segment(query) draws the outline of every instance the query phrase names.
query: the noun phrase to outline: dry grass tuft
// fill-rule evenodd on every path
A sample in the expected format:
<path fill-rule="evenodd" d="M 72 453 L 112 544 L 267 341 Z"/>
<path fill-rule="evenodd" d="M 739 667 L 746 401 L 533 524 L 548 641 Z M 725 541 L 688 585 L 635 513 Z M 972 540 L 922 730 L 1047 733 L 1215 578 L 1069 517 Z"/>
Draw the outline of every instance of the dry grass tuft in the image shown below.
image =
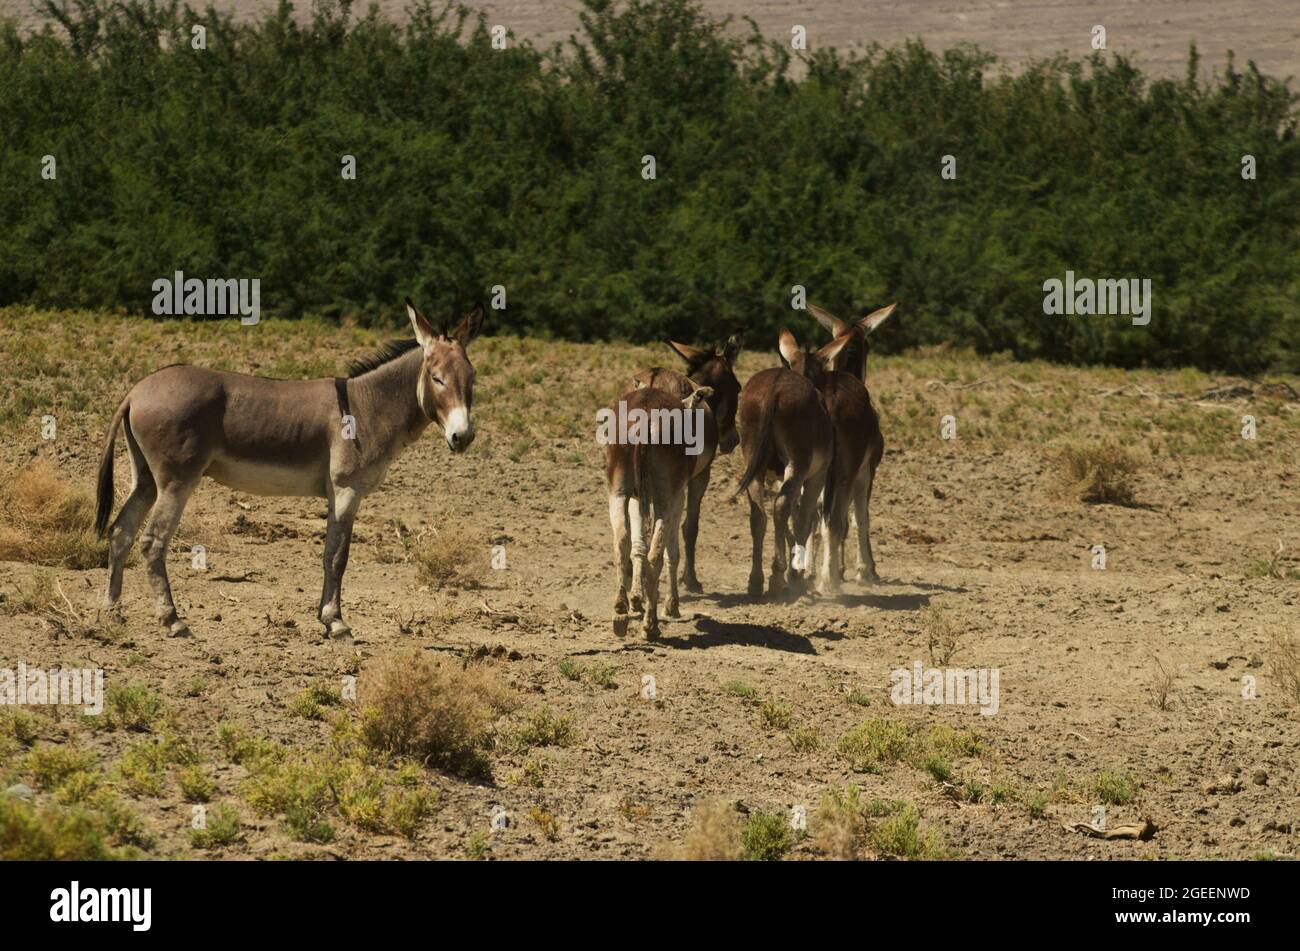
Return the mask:
<path fill-rule="evenodd" d="M 491 565 L 490 549 L 482 537 L 482 533 L 464 523 L 452 521 L 433 529 L 428 529 L 414 535 L 400 534 L 407 561 L 415 565 L 418 581 L 435 588 L 444 587 L 479 588 Z"/>
<path fill-rule="evenodd" d="M 1108 443 L 1071 443 L 1056 449 L 1052 455 L 1063 494 L 1083 502 L 1131 505 L 1135 503 L 1134 478 L 1143 462 L 1137 454 L 1120 446 Z"/>
<path fill-rule="evenodd" d="M 1300 640 L 1286 633 L 1274 633 L 1271 644 L 1271 670 L 1273 678 L 1289 704 L 1300 705 Z"/>
<path fill-rule="evenodd" d="M 673 856 L 678 859 L 690 861 L 737 861 L 743 857 L 742 828 L 739 815 L 733 804 L 723 800 L 705 802 L 695 810 L 693 826 Z"/>
<path fill-rule="evenodd" d="M 0 561 L 21 561 L 47 566 L 81 570 L 106 566 L 107 545 L 96 537 L 94 530 L 95 501 L 91 493 L 70 485 L 47 460 L 40 460 L 18 469 L 6 467 L 0 471 Z"/>
<path fill-rule="evenodd" d="M 393 755 L 408 756 L 435 767 L 462 775 L 481 776 L 491 774 L 486 754 L 496 716 L 515 708 L 515 694 L 503 681 L 496 667 L 485 663 L 438 665 L 420 653 L 401 652 L 384 657 L 366 669 L 358 680 L 358 699 L 362 712 L 362 736 L 366 746 Z"/>

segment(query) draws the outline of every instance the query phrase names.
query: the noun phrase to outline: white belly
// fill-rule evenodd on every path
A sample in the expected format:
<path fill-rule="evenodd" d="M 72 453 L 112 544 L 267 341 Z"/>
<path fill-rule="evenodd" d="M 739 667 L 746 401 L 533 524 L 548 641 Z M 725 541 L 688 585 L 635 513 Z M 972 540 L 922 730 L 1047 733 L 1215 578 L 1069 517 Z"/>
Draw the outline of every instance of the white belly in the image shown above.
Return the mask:
<path fill-rule="evenodd" d="M 326 495 L 324 474 L 317 465 L 295 465 L 236 459 L 214 459 L 205 474 L 229 488 L 253 494 L 271 496 L 315 496 L 322 497 Z"/>

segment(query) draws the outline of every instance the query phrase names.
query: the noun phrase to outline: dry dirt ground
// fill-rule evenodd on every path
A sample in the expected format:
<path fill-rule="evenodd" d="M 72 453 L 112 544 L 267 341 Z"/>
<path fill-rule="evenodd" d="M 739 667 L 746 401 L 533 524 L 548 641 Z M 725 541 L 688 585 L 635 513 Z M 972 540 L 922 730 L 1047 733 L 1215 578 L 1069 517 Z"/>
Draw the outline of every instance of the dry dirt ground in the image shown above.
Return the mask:
<path fill-rule="evenodd" d="M 1226 381 L 1197 373 L 1088 370 L 985 359 L 941 349 L 871 360 L 870 377 L 888 445 L 873 504 L 875 550 L 883 583 L 849 587 L 841 599 L 756 604 L 744 596 L 750 548 L 745 506 L 729 497 L 739 475 L 739 453 L 720 459 L 704 506 L 699 569 L 707 594 L 688 596 L 658 643 L 611 635 L 614 577 L 594 415 L 636 367 L 671 361 L 667 350 L 487 337 L 475 343 L 477 443 L 455 458 L 432 430 L 397 462 L 384 489 L 362 505 L 344 590 L 344 610 L 358 637 L 354 646 L 322 641 L 313 615 L 320 579 L 323 503 L 242 495 L 206 481 L 191 503 L 169 563 L 178 604 L 195 637 L 166 640 L 155 625 L 142 566 L 127 569 L 124 630 L 69 637 L 46 617 L 13 606 L 41 568 L 1 562 L 0 666 L 102 666 L 109 685 L 144 685 L 194 739 L 217 787 L 211 801 L 234 805 L 243 819 L 242 839 L 201 854 L 186 839 L 191 815 L 171 768 L 155 794 L 133 792 L 112 770 L 138 734 L 98 729 L 70 713 L 39 710 L 40 746 L 88 749 L 154 839 L 149 855 L 348 857 L 640 858 L 661 855 L 689 831 L 693 808 L 717 798 L 784 817 L 805 806 L 811 834 L 793 843 L 788 858 L 819 858 L 815 813 L 827 791 L 857 784 L 868 798 L 913 803 L 941 853 L 959 858 L 1166 858 L 1294 856 L 1300 843 L 1300 714 L 1281 688 L 1275 638 L 1296 633 L 1299 595 L 1298 405 L 1282 387 L 1197 399 Z M 217 727 L 234 724 L 303 752 L 326 749 L 333 717 L 353 716 L 345 704 L 320 721 L 298 715 L 293 699 L 312 685 L 332 686 L 401 647 L 444 659 L 485 655 L 524 698 L 500 729 L 541 706 L 572 721 L 570 745 L 494 752 L 491 783 L 425 772 L 439 805 L 410 838 L 367 832 L 333 815 L 333 841 L 304 844 L 246 802 L 246 773 L 217 747 Z M 272 321 L 199 325 L 1 310 L 3 464 L 18 468 L 44 456 L 76 487 L 89 492 L 106 421 L 132 381 L 154 366 L 183 361 L 283 376 L 331 374 L 380 338 L 368 331 Z M 955 632 L 954 666 L 1000 670 L 1000 709 L 988 717 L 973 706 L 896 707 L 889 699 L 891 669 L 930 662 L 935 624 Z M 415 532 L 451 521 L 470 526 L 482 550 L 504 545 L 508 568 L 486 572 L 481 589 L 421 586 L 395 540 L 398 522 Z M 859 772 L 840 746 L 846 731 L 871 720 L 974 731 L 982 750 L 927 768 L 905 761 Z M 1055 490 L 1054 446 L 1105 437 L 1142 453 L 1134 506 L 1085 504 Z M 73 608 L 93 627 L 105 570 L 52 570 Z M 1062 824 L 1091 821 L 1106 798 L 1108 828 L 1149 816 L 1160 829 L 1150 841 L 1096 840 Z M 4 783 L 33 782 L 21 749 L 0 760 Z M 777 360 L 766 350 L 743 355 L 740 380 Z M 190 544 L 207 545 L 208 571 L 189 569 Z M 41 440 L 40 418 L 57 417 L 57 439 Z M 942 415 L 955 416 L 957 438 L 939 439 Z M 1244 414 L 1258 419 L 1258 439 L 1240 437 Z M 119 439 L 118 498 L 130 471 Z M 515 821 L 487 836 L 498 806 Z M 1091 567 L 1096 544 L 1107 547 L 1105 570 Z M 656 699 L 643 697 L 644 677 L 655 678 Z"/>
<path fill-rule="evenodd" d="M 944 49 L 960 43 L 975 43 L 1014 67 L 1064 51 L 1077 58 L 1089 54 L 1092 26 L 1100 24 L 1107 28 L 1108 49 L 1129 55 L 1143 69 L 1157 76 L 1180 77 L 1185 74 L 1189 44 L 1196 42 L 1206 68 L 1222 70 L 1228 50 L 1235 51 L 1240 66 L 1253 59 L 1264 72 L 1280 77 L 1300 75 L 1300 17 L 1292 0 L 993 0 L 702 0 L 706 11 L 715 16 L 752 17 L 766 36 L 787 40 L 795 23 L 806 27 L 809 44 L 858 49 L 875 42 L 888 47 L 919 36 L 932 48 Z M 484 11 L 490 23 L 506 25 L 516 36 L 542 46 L 565 41 L 579 26 L 577 0 L 467 0 L 468 7 Z M 234 10 L 241 18 L 254 18 L 276 8 L 276 0 L 215 0 L 217 9 Z M 31 0 L 0 0 L 0 11 L 32 24 L 42 21 Z M 378 5 L 386 16 L 402 19 L 408 0 L 380 0 Z M 310 5 L 298 3 L 304 14 Z"/>

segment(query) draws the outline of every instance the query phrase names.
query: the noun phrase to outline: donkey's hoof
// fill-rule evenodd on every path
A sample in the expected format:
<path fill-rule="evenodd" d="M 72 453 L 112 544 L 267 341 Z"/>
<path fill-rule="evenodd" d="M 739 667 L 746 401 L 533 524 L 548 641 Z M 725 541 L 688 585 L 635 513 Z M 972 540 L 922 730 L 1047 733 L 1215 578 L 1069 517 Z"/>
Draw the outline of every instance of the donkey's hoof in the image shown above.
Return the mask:
<path fill-rule="evenodd" d="M 661 632 L 660 625 L 657 617 L 651 616 L 646 618 L 643 624 L 643 634 L 647 640 L 657 640 Z"/>
<path fill-rule="evenodd" d="M 768 587 L 768 595 L 772 598 L 779 598 L 783 596 L 785 592 L 785 580 L 783 576 L 774 572 L 769 578 Z"/>
<path fill-rule="evenodd" d="M 750 598 L 762 598 L 764 591 L 764 580 L 761 574 L 750 576 L 748 582 L 747 593 Z"/>
<path fill-rule="evenodd" d="M 840 585 L 835 582 L 828 581 L 818 585 L 817 592 L 819 597 L 826 598 L 836 598 L 842 593 Z"/>
<path fill-rule="evenodd" d="M 329 623 L 326 634 L 328 638 L 333 641 L 349 644 L 353 643 L 352 630 L 347 624 L 337 619 Z"/>
<path fill-rule="evenodd" d="M 857 581 L 862 584 L 871 585 L 879 583 L 881 579 L 874 569 L 868 569 L 862 568 L 857 571 L 855 576 Z"/>
<path fill-rule="evenodd" d="M 631 609 L 632 613 L 641 614 L 644 609 L 644 602 L 642 596 L 633 594 L 630 600 Z"/>
<path fill-rule="evenodd" d="M 172 637 L 183 638 L 191 637 L 192 633 L 186 623 L 180 620 L 177 620 L 168 625 L 168 636 Z"/>
<path fill-rule="evenodd" d="M 671 600 L 666 604 L 665 615 L 672 618 L 680 618 L 681 616 L 678 602 L 675 600 Z"/>
<path fill-rule="evenodd" d="M 621 638 L 627 636 L 629 624 L 629 619 L 626 613 L 619 613 L 614 616 L 612 623 L 613 631 L 614 635 Z"/>
<path fill-rule="evenodd" d="M 696 594 L 702 594 L 704 589 L 700 581 L 694 575 L 684 576 L 681 580 L 682 587 L 688 592 Z"/>

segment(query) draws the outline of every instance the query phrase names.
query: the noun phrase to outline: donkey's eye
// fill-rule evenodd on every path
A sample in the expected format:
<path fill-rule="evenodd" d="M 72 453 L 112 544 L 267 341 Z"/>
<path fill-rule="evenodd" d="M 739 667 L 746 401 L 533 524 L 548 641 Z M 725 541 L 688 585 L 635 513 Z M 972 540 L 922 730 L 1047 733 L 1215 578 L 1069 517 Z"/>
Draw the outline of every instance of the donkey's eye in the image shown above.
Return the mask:
<path fill-rule="evenodd" d="M 443 382 L 439 377 L 435 376 L 431 376 L 431 378 L 436 385 L 441 386 L 446 386 Z"/>

